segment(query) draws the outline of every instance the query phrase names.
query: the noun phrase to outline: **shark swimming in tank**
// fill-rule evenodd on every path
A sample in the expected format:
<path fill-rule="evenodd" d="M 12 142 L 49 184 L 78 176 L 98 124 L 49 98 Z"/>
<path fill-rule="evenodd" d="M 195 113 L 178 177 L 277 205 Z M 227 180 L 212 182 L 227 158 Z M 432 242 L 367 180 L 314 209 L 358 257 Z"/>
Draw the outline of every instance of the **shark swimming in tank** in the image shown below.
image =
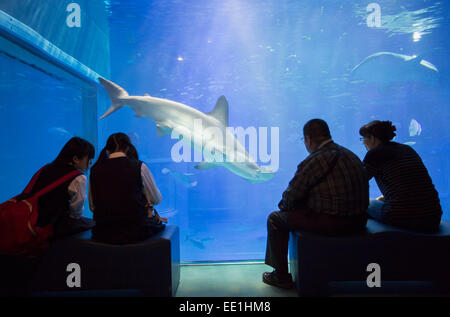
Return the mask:
<path fill-rule="evenodd" d="M 104 86 L 111 100 L 111 106 L 100 119 L 107 117 L 125 105 L 130 107 L 135 113 L 137 117 L 147 117 L 156 123 L 158 136 L 175 135 L 202 154 L 205 147 L 213 149 L 214 157 L 221 156 L 223 160 L 211 160 L 203 161 L 195 167 L 201 170 L 205 170 L 219 166 L 224 167 L 239 176 L 252 183 L 264 182 L 274 177 L 274 171 L 266 166 L 258 166 L 257 164 L 228 128 L 228 103 L 224 95 L 219 98 L 214 109 L 209 113 L 204 113 L 192 107 L 171 100 L 153 97 L 147 94 L 143 96 L 130 96 L 125 89 L 107 79 L 99 78 L 100 83 Z M 219 131 L 227 142 L 211 136 L 209 127 Z M 202 122 L 199 127 L 198 122 Z"/>
<path fill-rule="evenodd" d="M 365 82 L 374 83 L 380 86 L 385 87 L 393 83 L 416 82 L 421 82 L 433 87 L 437 84 L 439 77 L 439 71 L 434 65 L 424 59 L 420 56 L 412 56 L 388 52 L 379 52 L 366 57 L 363 61 L 354 67 L 351 72 L 351 76 L 354 81 L 361 80 Z"/>

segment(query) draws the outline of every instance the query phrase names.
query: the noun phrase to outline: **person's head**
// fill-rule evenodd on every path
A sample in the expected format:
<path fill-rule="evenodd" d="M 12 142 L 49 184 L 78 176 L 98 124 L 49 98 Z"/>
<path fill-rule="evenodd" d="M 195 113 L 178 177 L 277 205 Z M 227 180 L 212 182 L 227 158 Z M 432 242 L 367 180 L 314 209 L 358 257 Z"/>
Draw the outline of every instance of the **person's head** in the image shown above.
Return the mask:
<path fill-rule="evenodd" d="M 111 154 L 117 152 L 122 152 L 126 154 L 129 158 L 131 153 L 131 158 L 137 158 L 137 152 L 132 144 L 128 135 L 119 132 L 114 134 L 110 135 L 106 143 L 106 145 L 102 150 L 93 168 L 95 168 L 99 162 L 100 163 L 106 161 Z"/>
<path fill-rule="evenodd" d="M 105 149 L 106 149 L 108 155 L 110 155 L 113 153 L 118 152 L 122 152 L 126 154 L 128 154 L 128 152 L 132 146 L 131 140 L 127 134 L 119 132 L 120 133 L 117 133 L 111 134 L 106 143 Z"/>
<path fill-rule="evenodd" d="M 320 144 L 326 140 L 331 139 L 331 136 L 329 128 L 327 124 L 324 120 L 320 119 L 312 119 L 305 124 L 303 128 L 303 133 L 305 146 L 309 153 L 310 153 L 319 147 Z"/>
<path fill-rule="evenodd" d="M 363 142 L 367 150 L 370 150 L 378 146 L 378 145 L 386 143 L 393 139 L 396 135 L 395 130 L 396 132 L 396 127 L 392 125 L 392 121 L 384 121 L 374 120 L 365 125 L 360 128 L 359 133 L 363 138 Z"/>
<path fill-rule="evenodd" d="M 72 165 L 78 169 L 83 171 L 87 171 L 91 162 L 95 155 L 95 149 L 93 145 L 89 142 L 81 138 L 77 137 L 73 137 L 66 143 L 60 152 L 55 160 L 55 162 Z"/>

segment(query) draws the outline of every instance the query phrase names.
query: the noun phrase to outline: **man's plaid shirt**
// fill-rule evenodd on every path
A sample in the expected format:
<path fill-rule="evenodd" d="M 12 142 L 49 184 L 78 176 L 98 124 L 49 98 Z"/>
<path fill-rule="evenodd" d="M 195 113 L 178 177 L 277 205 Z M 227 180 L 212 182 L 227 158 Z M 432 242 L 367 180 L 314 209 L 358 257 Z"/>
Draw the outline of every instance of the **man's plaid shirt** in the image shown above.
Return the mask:
<path fill-rule="evenodd" d="M 368 177 L 361 161 L 353 152 L 329 140 L 323 143 L 302 162 L 298 165 L 296 174 L 290 182 L 288 187 L 284 192 L 281 200 L 278 206 L 281 211 L 286 211 L 302 209 L 308 209 L 315 212 L 333 215 L 346 216 L 361 214 L 366 212 L 369 202 L 369 190 Z M 333 169 L 326 178 L 317 185 L 312 187 L 317 180 L 327 172 L 331 163 L 336 155 L 340 155 Z M 339 148 L 340 154 L 337 153 Z"/>

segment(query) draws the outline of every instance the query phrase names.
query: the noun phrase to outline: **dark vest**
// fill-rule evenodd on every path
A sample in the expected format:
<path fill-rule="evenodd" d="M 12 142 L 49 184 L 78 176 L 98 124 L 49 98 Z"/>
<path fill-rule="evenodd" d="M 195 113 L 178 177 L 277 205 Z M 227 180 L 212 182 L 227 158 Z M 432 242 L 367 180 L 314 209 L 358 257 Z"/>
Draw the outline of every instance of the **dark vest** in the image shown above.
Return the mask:
<path fill-rule="evenodd" d="M 141 161 L 135 160 L 125 157 L 120 157 L 107 160 L 99 163 L 92 167 L 90 177 L 91 192 L 93 203 L 95 207 L 94 214 L 94 218 L 96 225 L 92 231 L 94 239 L 109 243 L 125 243 L 138 241 L 147 236 L 146 220 L 147 216 L 146 200 L 144 195 L 141 174 Z"/>
<path fill-rule="evenodd" d="M 75 177 L 74 177 L 67 181 L 50 192 L 40 197 L 38 201 L 38 217 L 36 225 L 42 227 L 51 224 L 58 225 L 58 223 L 66 219 L 69 213 L 69 202 L 70 198 L 68 192 L 68 187 Z M 31 191 L 31 195 L 62 177 L 77 169 L 71 165 L 52 162 L 45 166 L 42 170 L 34 186 Z"/>

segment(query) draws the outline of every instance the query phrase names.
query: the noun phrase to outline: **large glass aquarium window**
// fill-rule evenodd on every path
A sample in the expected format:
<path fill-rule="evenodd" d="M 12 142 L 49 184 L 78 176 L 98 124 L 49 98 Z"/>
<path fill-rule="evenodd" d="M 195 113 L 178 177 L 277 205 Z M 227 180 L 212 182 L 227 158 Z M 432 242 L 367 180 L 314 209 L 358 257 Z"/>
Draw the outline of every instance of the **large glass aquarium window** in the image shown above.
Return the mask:
<path fill-rule="evenodd" d="M 24 63 L 9 55 L 0 54 L 0 145 L 1 149 L 0 156 L 0 201 L 4 201 L 20 193 L 37 170 L 44 165 L 54 160 L 66 142 L 73 136 L 83 136 L 82 90 L 78 87 L 41 70 Z"/>
<path fill-rule="evenodd" d="M 88 35 L 75 35 L 88 25 L 96 31 L 97 23 L 87 23 L 97 14 L 87 6 L 88 1 L 79 1 L 81 23 L 54 37 L 74 36 L 62 50 L 77 46 L 75 53 L 110 63 L 110 72 L 101 73 L 113 84 L 98 85 L 94 99 L 98 99 L 97 120 L 86 116 L 85 96 L 80 86 L 66 82 L 21 62 L 9 55 L 0 54 L 0 197 L 3 201 L 18 193 L 37 169 L 54 158 L 65 142 L 73 135 L 85 136 L 87 131 L 93 131 L 97 142 L 97 156 L 111 133 L 126 132 L 137 149 L 139 158 L 148 165 L 162 196 L 162 201 L 156 208 L 161 216 L 180 228 L 181 261 L 264 260 L 267 235 L 266 222 L 269 214 L 278 209 L 278 204 L 299 163 L 309 155 L 302 140 L 304 123 L 313 118 L 322 118 L 328 123 L 334 141 L 351 150 L 362 160 L 367 152 L 358 135 L 360 127 L 375 119 L 392 121 L 398 131 L 394 141 L 409 145 L 420 155 L 438 191 L 445 219 L 450 220 L 450 111 L 449 48 L 450 2 L 431 0 L 188 0 L 88 0 L 108 15 L 108 31 L 102 38 L 109 43 L 109 54 L 87 49 L 103 45 Z M 370 180 L 370 195 L 373 199 L 381 194 L 375 182 Z M 217 147 L 203 148 L 198 131 Z M 210 159 L 229 158 L 212 164 Z M 85 216 L 93 216 L 86 205 Z"/>
<path fill-rule="evenodd" d="M 450 165 L 449 90 L 449 4 L 444 1 L 324 1 L 253 0 L 144 1 L 112 0 L 109 4 L 111 36 L 112 80 L 136 97 L 148 95 L 178 102 L 208 114 L 213 110 L 221 95 L 226 97 L 228 112 L 217 110 L 218 116 L 234 129 L 236 138 L 242 130 L 240 142 L 258 166 L 273 170 L 273 176 L 258 179 L 244 174 L 252 168 L 233 169 L 225 166 L 206 166 L 195 160 L 195 146 L 182 148 L 178 140 L 155 125 L 154 114 L 139 113 L 127 106 L 100 120 L 102 145 L 110 133 L 120 131 L 128 133 L 137 146 L 141 159 L 148 163 L 163 196 L 163 201 L 156 209 L 181 229 L 181 258 L 185 261 L 251 260 L 264 258 L 266 243 L 266 219 L 270 212 L 276 210 L 282 194 L 298 165 L 308 154 L 302 141 L 302 127 L 310 119 L 318 117 L 328 121 L 334 141 L 350 149 L 362 159 L 366 152 L 358 133 L 361 126 L 375 119 L 392 121 L 397 128 L 396 142 L 411 145 L 422 158 L 439 192 L 445 220 L 450 218 L 449 182 Z M 369 183 L 371 198 L 381 193 L 373 180 Z"/>

